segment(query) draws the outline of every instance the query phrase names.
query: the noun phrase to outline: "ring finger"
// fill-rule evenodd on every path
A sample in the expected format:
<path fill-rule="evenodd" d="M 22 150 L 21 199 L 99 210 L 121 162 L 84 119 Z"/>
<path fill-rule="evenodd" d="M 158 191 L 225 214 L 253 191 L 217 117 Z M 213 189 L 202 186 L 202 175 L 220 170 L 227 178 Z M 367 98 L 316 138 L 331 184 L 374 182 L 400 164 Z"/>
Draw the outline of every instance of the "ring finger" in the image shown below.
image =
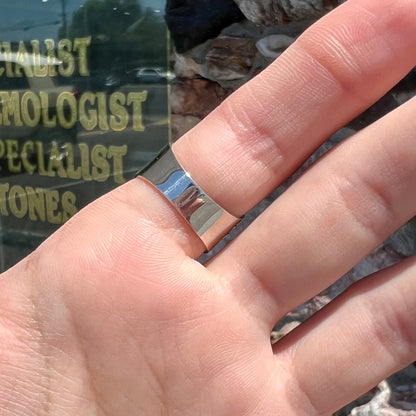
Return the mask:
<path fill-rule="evenodd" d="M 257 304 L 267 320 L 269 327 L 289 311 L 329 286 L 357 263 L 416 213 L 416 167 L 415 124 L 416 99 L 414 99 L 341 144 L 310 169 L 246 230 L 209 264 L 209 268 L 229 280 L 234 287 L 245 289 L 240 292 L 246 305 Z M 269 299 L 270 309 L 265 308 Z M 258 294 L 259 300 L 253 295 Z"/>

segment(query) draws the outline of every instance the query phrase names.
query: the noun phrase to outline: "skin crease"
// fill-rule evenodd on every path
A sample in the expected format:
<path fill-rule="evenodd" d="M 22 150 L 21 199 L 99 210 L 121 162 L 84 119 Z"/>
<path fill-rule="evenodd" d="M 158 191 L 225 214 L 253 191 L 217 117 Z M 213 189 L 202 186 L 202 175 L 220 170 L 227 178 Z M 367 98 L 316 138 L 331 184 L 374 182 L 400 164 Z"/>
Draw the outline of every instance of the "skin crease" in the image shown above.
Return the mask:
<path fill-rule="evenodd" d="M 140 178 L 126 183 L 88 206 L 69 221 L 32 254 L 0 277 L 0 415 L 51 415 L 329 415 L 416 358 L 415 260 L 411 259 L 361 281 L 272 348 L 269 339 L 271 327 L 286 312 L 331 284 L 416 212 L 415 124 L 416 100 L 410 102 L 344 142 L 318 162 L 245 231 L 206 266 L 196 261 L 205 248 L 187 224 L 163 197 Z M 235 215 L 244 213 L 287 177 L 320 142 L 387 91 L 416 64 L 416 3 L 412 0 L 350 0 L 313 26 L 267 70 L 240 90 L 175 145 L 175 153 L 200 186 Z"/>

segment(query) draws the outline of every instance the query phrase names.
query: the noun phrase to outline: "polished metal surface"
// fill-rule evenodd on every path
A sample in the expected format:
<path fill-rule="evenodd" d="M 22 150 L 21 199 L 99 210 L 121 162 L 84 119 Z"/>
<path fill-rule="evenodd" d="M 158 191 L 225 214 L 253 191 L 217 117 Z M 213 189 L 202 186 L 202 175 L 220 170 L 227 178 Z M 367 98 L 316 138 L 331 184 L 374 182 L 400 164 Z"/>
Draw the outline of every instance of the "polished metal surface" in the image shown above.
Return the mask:
<path fill-rule="evenodd" d="M 156 158 L 151 164 L 138 174 L 148 181 L 162 193 L 167 198 L 186 220 L 200 237 L 208 251 L 229 232 L 240 220 L 228 213 L 216 203 L 207 195 L 203 191 L 182 168 L 177 161 L 170 147 L 167 147 L 165 151 Z"/>

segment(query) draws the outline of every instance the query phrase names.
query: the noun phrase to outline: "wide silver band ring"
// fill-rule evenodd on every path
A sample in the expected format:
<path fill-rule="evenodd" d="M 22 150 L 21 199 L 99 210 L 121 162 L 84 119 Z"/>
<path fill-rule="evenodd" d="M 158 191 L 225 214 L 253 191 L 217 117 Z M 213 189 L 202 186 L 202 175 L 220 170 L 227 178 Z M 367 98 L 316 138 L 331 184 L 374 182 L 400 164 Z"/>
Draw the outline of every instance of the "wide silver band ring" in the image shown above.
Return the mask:
<path fill-rule="evenodd" d="M 149 182 L 169 200 L 198 235 L 205 245 L 207 252 L 216 245 L 240 220 L 227 212 L 210 198 L 192 179 L 188 173 L 182 168 L 176 159 L 173 152 L 168 146 L 155 160 L 142 171 L 137 174 Z"/>

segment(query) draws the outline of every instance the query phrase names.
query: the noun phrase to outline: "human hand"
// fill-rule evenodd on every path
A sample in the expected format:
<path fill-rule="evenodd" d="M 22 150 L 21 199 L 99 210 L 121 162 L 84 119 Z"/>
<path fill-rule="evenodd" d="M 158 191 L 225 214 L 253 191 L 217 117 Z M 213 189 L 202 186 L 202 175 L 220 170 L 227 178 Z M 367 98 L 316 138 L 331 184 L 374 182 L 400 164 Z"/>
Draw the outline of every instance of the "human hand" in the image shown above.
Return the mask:
<path fill-rule="evenodd" d="M 133 180 L 88 206 L 59 230 L 31 255 L 3 275 L 0 281 L 0 414 L 4 415 L 328 415 L 416 358 L 415 260 L 410 260 L 363 280 L 272 347 L 269 340 L 271 328 L 284 314 L 330 285 L 415 213 L 416 158 L 415 99 L 341 144 L 309 170 L 233 242 L 204 267 L 196 261 L 205 248 L 176 211 L 157 191 L 140 179 Z M 416 3 L 412 0 L 350 0 L 313 26 L 275 63 L 230 98 L 174 146 L 178 159 L 212 198 L 234 215 L 242 215 L 282 182 L 325 139 L 376 100 L 416 64 Z"/>

